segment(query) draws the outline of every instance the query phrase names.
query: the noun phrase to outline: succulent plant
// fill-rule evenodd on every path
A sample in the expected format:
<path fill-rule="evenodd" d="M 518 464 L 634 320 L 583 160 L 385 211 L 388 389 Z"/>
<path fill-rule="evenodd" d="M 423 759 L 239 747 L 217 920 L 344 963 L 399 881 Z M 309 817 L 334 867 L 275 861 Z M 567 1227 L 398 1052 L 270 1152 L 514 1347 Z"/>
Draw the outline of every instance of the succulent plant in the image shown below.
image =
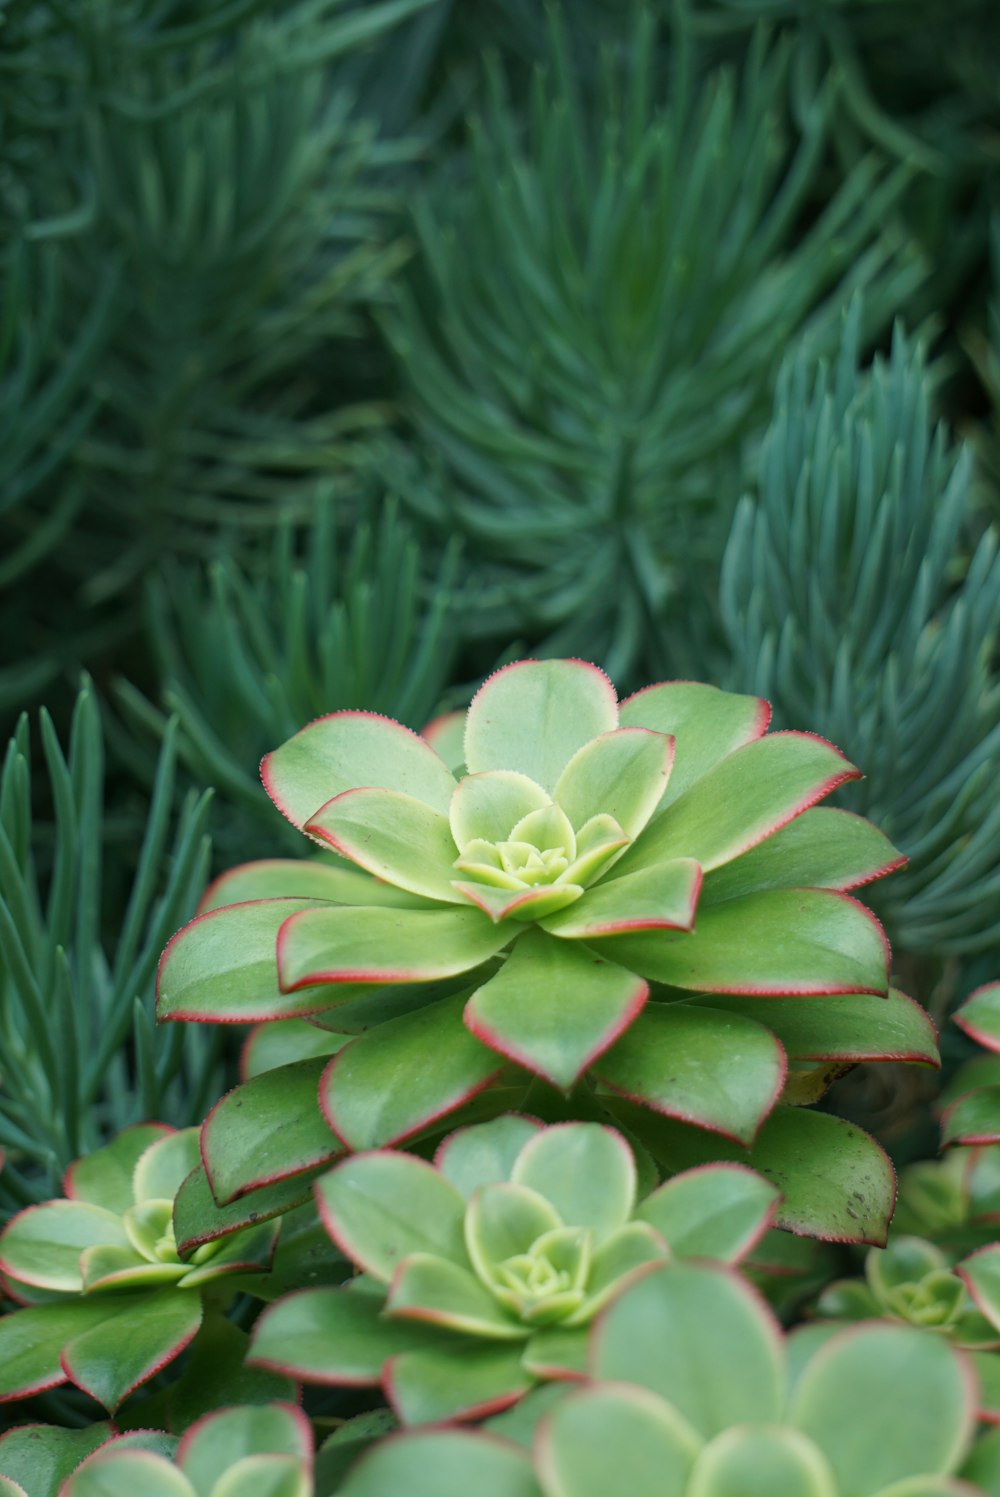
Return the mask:
<path fill-rule="evenodd" d="M 175 1195 L 199 1161 L 198 1129 L 174 1131 L 158 1125 L 142 1125 L 126 1130 L 104 1148 L 78 1161 L 66 1174 L 66 1198 L 27 1208 L 13 1218 L 0 1236 L 0 1270 L 6 1290 L 24 1306 L 0 1318 L 0 1401 L 19 1398 L 70 1381 L 111 1410 L 188 1347 L 203 1323 L 203 1293 L 215 1294 L 226 1279 L 235 1288 L 243 1275 L 259 1275 L 273 1256 L 278 1227 L 273 1222 L 203 1244 L 186 1259 L 179 1254 L 173 1221 Z"/>
<path fill-rule="evenodd" d="M 472 1490 L 492 1497 L 606 1497 L 609 1492 L 628 1492 L 631 1497 L 959 1497 L 977 1490 L 956 1477 L 974 1434 L 974 1388 L 964 1365 L 947 1342 L 909 1327 L 877 1324 L 821 1336 L 810 1330 L 785 1340 L 769 1313 L 737 1275 L 720 1267 L 673 1263 L 650 1271 L 615 1300 L 591 1332 L 588 1360 L 592 1383 L 550 1399 L 533 1421 L 525 1410 L 515 1426 L 499 1417 L 485 1433 L 441 1430 L 407 1432 L 387 1439 L 358 1462 L 341 1489 L 342 1497 L 378 1497 L 402 1489 L 411 1497 L 459 1497 Z"/>
<path fill-rule="evenodd" d="M 524 661 L 498 671 L 475 696 L 465 720 L 463 772 L 456 777 L 425 739 L 371 713 L 341 712 L 317 720 L 263 760 L 264 785 L 287 819 L 346 861 L 340 867 L 271 861 L 235 870 L 209 892 L 206 911 L 174 938 L 160 962 L 158 1013 L 165 1019 L 243 1023 L 305 1016 L 325 1029 L 357 1034 L 326 1066 L 312 1060 L 323 1113 L 296 1112 L 297 1144 L 279 1132 L 274 1104 L 267 1116 L 268 1153 L 283 1152 L 281 1167 L 265 1169 L 252 1109 L 227 1098 L 205 1131 L 209 1183 L 223 1154 L 243 1156 L 218 1203 L 331 1158 L 338 1144 L 361 1150 L 411 1139 L 503 1078 L 508 1090 L 495 1113 L 582 1085 L 635 1130 L 655 1129 L 657 1158 L 691 1146 L 686 1134 L 707 1132 L 711 1149 L 765 1149 L 755 1168 L 782 1170 L 787 1226 L 854 1239 L 882 1241 L 893 1189 L 887 1163 L 864 1135 L 820 1114 L 790 1128 L 789 1105 L 814 1101 L 837 1072 L 865 1058 L 937 1063 L 935 1036 L 924 1011 L 888 986 L 888 951 L 879 923 L 847 892 L 897 867 L 900 857 L 869 822 L 815 803 L 858 772 L 831 744 L 805 733 L 767 734 L 767 703 L 691 683 L 659 683 L 619 704 L 608 678 L 584 661 Z M 794 1215 L 795 1178 L 816 1184 L 805 1133 L 821 1152 L 854 1159 L 856 1201 L 832 1223 L 827 1211 Z M 295 1075 L 304 1095 L 313 1074 L 304 1065 Z"/>
<path fill-rule="evenodd" d="M 738 1262 L 755 1244 L 773 1217 L 778 1191 L 740 1166 L 718 1165 L 681 1174 L 638 1199 L 636 1160 L 621 1134 L 592 1123 L 569 1123 L 548 1128 L 518 1115 L 453 1133 L 439 1149 L 434 1166 L 404 1153 L 379 1151 L 354 1156 L 340 1164 L 317 1184 L 321 1213 L 332 1236 L 363 1273 L 345 1288 L 322 1288 L 291 1295 L 265 1311 L 254 1333 L 251 1361 L 298 1379 L 350 1386 L 381 1383 L 398 1417 L 406 1424 L 478 1416 L 516 1401 L 538 1381 L 583 1373 L 587 1328 L 601 1309 L 642 1270 L 673 1255 L 696 1255 Z"/>
<path fill-rule="evenodd" d="M 934 1244 L 917 1237 L 893 1234 L 885 1249 L 871 1249 L 865 1257 L 865 1278 L 841 1280 L 828 1285 L 817 1301 L 816 1310 L 819 1317 L 849 1321 L 884 1318 L 902 1321 L 922 1328 L 939 1330 L 961 1347 L 1000 1347 L 1000 1332 L 973 1306 L 961 1277 L 954 1272 L 950 1255 Z"/>

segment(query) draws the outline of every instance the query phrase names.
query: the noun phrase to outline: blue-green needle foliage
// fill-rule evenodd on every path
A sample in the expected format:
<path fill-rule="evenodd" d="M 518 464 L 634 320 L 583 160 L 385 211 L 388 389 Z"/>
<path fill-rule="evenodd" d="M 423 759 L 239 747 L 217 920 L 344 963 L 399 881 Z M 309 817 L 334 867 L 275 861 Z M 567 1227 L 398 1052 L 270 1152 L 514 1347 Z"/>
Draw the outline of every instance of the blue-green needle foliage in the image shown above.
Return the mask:
<path fill-rule="evenodd" d="M 104 810 L 104 745 L 99 709 L 91 686 L 85 685 L 78 696 L 66 752 L 45 710 L 38 725 L 53 814 L 51 825 L 33 817 L 31 744 L 26 716 L 9 744 L 0 774 L 0 1145 L 6 1157 L 0 1176 L 0 1215 L 60 1193 L 59 1179 L 67 1164 L 131 1123 L 152 1118 L 184 1124 L 200 1120 L 222 1085 L 210 1035 L 194 1033 L 154 1037 L 153 992 L 156 964 L 165 941 L 192 911 L 205 881 L 210 856 L 206 828 L 208 797 L 191 795 L 174 809 L 175 729 L 171 727 L 164 742 L 146 824 L 134 850 L 132 888 L 121 890 L 116 866 L 103 867 L 111 829 Z M 104 892 L 111 894 L 118 910 L 111 942 L 105 936 Z"/>
<path fill-rule="evenodd" d="M 721 602 L 731 650 L 733 682 L 771 698 L 781 723 L 806 725 L 835 742 L 868 776 L 842 796 L 845 803 L 877 822 L 911 862 L 873 896 L 895 942 L 914 953 L 969 954 L 995 946 L 1000 936 L 1000 805 L 996 793 L 996 764 L 1000 746 L 1000 687 L 990 668 L 1000 622 L 1000 563 L 994 534 L 970 542 L 970 453 L 955 446 L 930 414 L 930 383 L 921 349 L 897 331 L 889 358 L 859 373 L 859 308 L 847 318 L 840 356 L 830 368 L 805 348 L 789 359 L 779 381 L 774 418 L 763 445 L 756 488 L 739 506 L 723 564 Z"/>
<path fill-rule="evenodd" d="M 212 783 L 222 798 L 215 839 L 227 860 L 260 852 L 262 830 L 268 846 L 281 828 L 261 787 L 257 768 L 264 753 L 317 716 L 343 709 L 375 710 L 420 730 L 438 711 L 450 676 L 457 625 L 455 602 L 458 555 L 454 544 L 429 568 L 409 526 L 400 519 L 395 505 L 335 506 L 328 495 L 320 498 L 310 526 L 281 525 L 271 544 L 250 550 L 242 563 L 228 557 L 207 566 L 178 567 L 149 589 L 148 635 L 163 684 L 163 712 L 130 687 L 122 687 L 122 700 L 132 718 L 162 734 L 170 712 L 179 719 L 181 751 L 198 784 Z M 301 852 L 302 835 L 289 827 L 290 849 Z M 230 804 L 239 814 L 225 817 Z"/>
<path fill-rule="evenodd" d="M 470 627 L 505 639 L 544 640 L 547 650 L 585 653 L 626 679 L 691 552 L 701 514 L 738 489 L 734 475 L 741 444 L 765 423 L 773 377 L 789 337 L 803 327 L 832 338 L 850 289 L 867 284 L 871 324 L 883 322 L 921 279 L 922 267 L 892 223 L 902 175 L 866 157 L 813 223 L 801 218 L 828 148 L 831 90 L 815 93 L 793 125 L 788 94 L 789 49 L 757 36 L 738 75 L 724 68 L 697 82 L 698 56 L 677 30 L 669 75 L 661 60 L 666 37 L 645 12 L 624 47 L 605 58 L 603 85 L 585 103 L 560 30 L 554 27 L 550 70 L 538 78 L 530 127 L 524 134 L 494 68 L 484 119 L 473 127 L 468 185 L 444 190 L 418 205 L 421 260 L 387 328 L 407 390 L 406 411 L 441 471 L 436 485 L 411 480 L 403 457 L 392 477 L 414 508 L 444 531 L 462 530 L 481 569 Z"/>

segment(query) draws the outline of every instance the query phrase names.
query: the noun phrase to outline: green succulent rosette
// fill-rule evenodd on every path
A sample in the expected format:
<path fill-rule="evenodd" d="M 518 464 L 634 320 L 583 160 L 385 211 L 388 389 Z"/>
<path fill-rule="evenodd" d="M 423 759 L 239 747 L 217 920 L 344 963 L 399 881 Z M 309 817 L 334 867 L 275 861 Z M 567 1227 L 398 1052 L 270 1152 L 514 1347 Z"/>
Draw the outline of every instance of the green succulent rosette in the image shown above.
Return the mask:
<path fill-rule="evenodd" d="M 926 1013 L 889 985 L 887 944 L 877 920 L 848 892 L 890 871 L 902 861 L 884 836 L 863 819 L 816 803 L 859 772 L 829 743 L 805 732 L 768 733 L 769 709 L 761 700 L 683 681 L 654 685 L 619 704 L 608 678 L 580 660 L 524 661 L 497 672 L 476 695 L 465 718 L 461 764 L 453 770 L 427 740 L 373 713 L 342 712 L 317 720 L 264 760 L 263 782 L 279 810 L 328 851 L 324 862 L 265 861 L 234 870 L 210 889 L 203 912 L 171 941 L 160 963 L 158 1009 L 161 1019 L 287 1024 L 326 1031 L 286 1064 L 219 1106 L 202 1139 L 208 1186 L 218 1206 L 328 1164 L 339 1151 L 384 1147 L 426 1134 L 471 1101 L 556 1116 L 558 1095 L 590 1096 L 596 1116 L 626 1124 L 670 1171 L 724 1156 L 782 1176 L 784 1227 L 846 1240 L 883 1241 L 894 1189 L 889 1164 L 865 1135 L 824 1114 L 803 1125 L 794 1109 L 814 1101 L 843 1069 L 866 1059 L 937 1064 L 936 1038 Z M 304 1106 L 281 1109 L 280 1097 L 293 1085 Z M 442 749 L 455 742 L 452 729 L 431 733 Z M 832 1181 L 825 1200 L 816 1198 L 817 1179 Z"/>
<path fill-rule="evenodd" d="M 818 1338 L 812 1330 L 785 1338 L 771 1315 L 738 1275 L 716 1266 L 673 1263 L 649 1271 L 605 1310 L 589 1337 L 588 1363 L 592 1381 L 572 1391 L 534 1396 L 517 1411 L 490 1422 L 485 1432 L 435 1429 L 391 1436 L 357 1462 L 340 1490 L 340 1497 L 379 1497 L 404 1489 L 409 1497 L 466 1497 L 470 1491 L 497 1497 L 716 1497 L 972 1497 L 979 1489 L 960 1477 L 975 1431 L 974 1379 L 948 1342 L 910 1327 L 877 1323 Z"/>
<path fill-rule="evenodd" d="M 199 1130 L 176 1131 L 159 1125 L 139 1125 L 71 1166 L 65 1178 L 66 1198 L 30 1207 L 14 1216 L 0 1235 L 0 1271 L 6 1291 L 23 1306 L 0 1318 L 0 1401 L 16 1399 L 71 1381 L 111 1410 L 184 1350 L 202 1327 L 205 1292 L 217 1296 L 228 1279 L 227 1298 L 247 1275 L 259 1276 L 271 1263 L 279 1226 L 273 1222 L 205 1242 L 185 1257 L 178 1250 L 173 1218 L 176 1195 L 199 1162 Z"/>
<path fill-rule="evenodd" d="M 343 1288 L 321 1288 L 290 1295 L 263 1312 L 254 1333 L 250 1362 L 305 1381 L 345 1385 L 381 1385 L 399 1419 L 407 1424 L 478 1416 L 517 1401 L 538 1382 L 584 1374 L 587 1327 L 636 1274 L 672 1256 L 704 1256 L 739 1262 L 759 1240 L 773 1218 L 778 1196 L 774 1186 L 740 1166 L 719 1164 L 678 1176 L 639 1198 L 636 1162 L 622 1135 L 593 1123 L 548 1126 L 514 1115 L 453 1134 L 440 1148 L 434 1165 L 401 1152 L 377 1151 L 346 1159 L 317 1184 L 320 1211 L 331 1235 L 363 1274 Z"/>
<path fill-rule="evenodd" d="M 192 1426 L 178 1443 L 163 1437 L 155 1442 L 132 1436 L 109 1439 L 77 1467 L 60 1489 L 59 1497 L 313 1497 L 313 1440 L 309 1422 L 297 1408 L 282 1403 L 254 1407 L 227 1409 L 209 1414 Z"/>

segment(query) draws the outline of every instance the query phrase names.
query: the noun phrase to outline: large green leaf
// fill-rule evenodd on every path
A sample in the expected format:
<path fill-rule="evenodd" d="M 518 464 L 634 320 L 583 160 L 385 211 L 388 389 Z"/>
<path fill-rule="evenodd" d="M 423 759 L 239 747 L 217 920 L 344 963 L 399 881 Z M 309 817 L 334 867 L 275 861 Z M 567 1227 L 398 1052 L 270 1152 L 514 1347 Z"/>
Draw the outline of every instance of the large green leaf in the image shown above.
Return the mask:
<path fill-rule="evenodd" d="M 476 694 L 467 714 L 464 743 L 466 767 L 470 773 L 507 769 L 526 774 L 551 794 L 559 778 L 572 756 L 592 739 L 618 726 L 617 700 L 613 685 L 598 668 L 578 660 L 519 661 L 493 674 Z"/>
<path fill-rule="evenodd" d="M 449 1135 L 439 1147 L 435 1157 L 435 1166 L 468 1198 L 480 1187 L 509 1179 L 516 1159 L 527 1142 L 539 1132 L 541 1125 L 533 1119 L 511 1114 L 496 1119 L 488 1123 L 462 1128 Z"/>
<path fill-rule="evenodd" d="M 734 861 L 717 868 L 706 877 L 702 898 L 706 906 L 749 893 L 773 888 L 812 887 L 845 891 L 864 885 L 895 870 L 906 862 L 882 831 L 866 819 L 842 809 L 818 807 L 807 810 Z"/>
<path fill-rule="evenodd" d="M 785 1076 L 784 1056 L 778 1043 L 764 1026 L 740 1015 L 732 1015 L 686 1004 L 649 1004 L 620 1040 L 604 1055 L 595 1069 L 601 1081 L 612 1089 L 659 1112 L 744 1143 L 750 1142 L 779 1097 Z"/>
<path fill-rule="evenodd" d="M 735 1424 L 778 1421 L 785 1401 L 785 1375 L 779 1327 L 756 1295 L 734 1272 L 720 1267 L 673 1262 L 646 1274 L 613 1302 L 591 1335 L 590 1366 L 593 1377 L 640 1384 L 666 1399 L 706 1439 Z"/>
<path fill-rule="evenodd" d="M 306 1381 L 356 1387 L 378 1385 L 387 1359 L 405 1350 L 434 1343 L 441 1338 L 434 1329 L 415 1322 L 391 1320 L 383 1315 L 384 1302 L 381 1296 L 355 1290 L 323 1287 L 290 1294 L 264 1311 L 254 1328 L 248 1363 Z"/>
<path fill-rule="evenodd" d="M 512 1182 L 535 1190 L 553 1206 L 566 1225 L 587 1227 L 593 1232 L 595 1247 L 630 1219 L 636 1195 L 636 1167 L 631 1151 L 619 1133 L 592 1122 L 556 1124 L 535 1134 L 520 1151 L 509 1174 Z"/>
<path fill-rule="evenodd" d="M 815 1441 L 830 1461 L 842 1497 L 871 1497 L 890 1484 L 911 1477 L 947 1474 L 957 1469 L 971 1441 L 975 1417 L 974 1386 L 955 1352 L 942 1338 L 907 1327 L 876 1323 L 849 1329 L 825 1344 L 808 1363 L 792 1395 L 789 1421 Z"/>
<path fill-rule="evenodd" d="M 278 809 L 299 829 L 332 798 L 350 789 L 367 787 L 397 790 L 416 797 L 446 815 L 456 781 L 426 740 L 392 720 L 370 713 L 350 711 L 335 713 L 311 723 L 276 750 L 266 756 L 260 768 L 264 785 Z"/>
<path fill-rule="evenodd" d="M 542 1480 L 555 1497 L 605 1497 L 618 1492 L 634 1497 L 686 1497 L 690 1475 L 703 1441 L 674 1407 L 640 1387 L 597 1387 L 578 1392 L 557 1405 L 539 1434 L 537 1464 Z"/>
<path fill-rule="evenodd" d="M 70 1379 L 113 1413 L 130 1393 L 160 1370 L 190 1343 L 202 1322 L 202 1304 L 198 1293 L 170 1288 L 144 1293 L 140 1298 L 129 1295 L 101 1297 L 106 1311 L 103 1318 L 74 1335 L 63 1348 L 62 1363 Z"/>
<path fill-rule="evenodd" d="M 465 1022 L 471 1032 L 491 1048 L 564 1089 L 572 1087 L 587 1067 L 632 1023 L 648 996 L 648 984 L 612 961 L 599 958 L 582 945 L 561 941 L 538 930 L 523 934 L 499 972 L 473 994 L 465 1010 Z"/>
<path fill-rule="evenodd" d="M 240 1072 L 243 1080 L 247 1081 L 283 1066 L 320 1056 L 328 1058 L 350 1040 L 348 1034 L 334 1034 L 305 1019 L 294 1018 L 261 1023 L 251 1030 L 242 1047 L 240 1057 Z"/>
<path fill-rule="evenodd" d="M 690 931 L 694 924 L 702 878 L 700 866 L 692 859 L 678 858 L 619 877 L 607 877 L 586 892 L 567 908 L 542 920 L 545 930 L 561 938 L 584 939 L 658 929 Z"/>
<path fill-rule="evenodd" d="M 387 1313 L 393 1316 L 416 1320 L 460 1333 L 501 1340 L 524 1340 L 528 1332 L 523 1325 L 509 1316 L 471 1270 L 438 1256 L 415 1252 L 407 1257 L 394 1277 L 387 1300 Z"/>
<path fill-rule="evenodd" d="M 881 927 L 870 912 L 848 896 L 825 890 L 795 889 L 752 894 L 700 912 L 694 932 L 679 937 L 655 933 L 613 937 L 592 943 L 602 954 L 659 983 L 698 991 L 731 993 L 762 997 L 854 993 L 886 994 L 888 987 L 888 949 Z"/>
<path fill-rule="evenodd" d="M 151 1452 L 109 1449 L 96 1454 L 71 1478 L 65 1490 L 65 1497 L 135 1497 L 139 1492 L 144 1497 L 198 1497 L 194 1489 L 182 1473 L 163 1457 Z"/>
<path fill-rule="evenodd" d="M 473 840 L 494 843 L 508 840 L 515 825 L 532 812 L 544 809 L 551 804 L 551 797 L 531 778 L 513 771 L 497 770 L 464 776 L 459 782 L 451 802 L 449 817 L 452 834 L 457 847 L 464 850 Z"/>
<path fill-rule="evenodd" d="M 663 1184 L 640 1204 L 635 1215 L 655 1228 L 677 1257 L 704 1257 L 737 1263 L 750 1251 L 771 1224 L 781 1197 L 775 1186 L 757 1174 L 735 1163 L 718 1163 L 684 1172 Z"/>
<path fill-rule="evenodd" d="M 453 865 L 458 853 L 447 816 L 416 798 L 391 789 L 361 789 L 345 792 L 326 804 L 306 823 L 306 830 L 379 879 L 414 894 L 451 903 L 463 902 L 452 887 Z"/>
<path fill-rule="evenodd" d="M 685 1497 L 780 1497 L 839 1497 L 828 1462 L 812 1442 L 794 1430 L 774 1426 L 769 1428 L 726 1430 L 704 1450 L 695 1467 Z"/>
<path fill-rule="evenodd" d="M 223 907 L 197 917 L 174 936 L 161 957 L 157 986 L 157 1016 L 162 1019 L 220 1022 L 249 1022 L 311 1013 L 330 1006 L 329 990 L 286 995 L 279 986 L 276 937 L 285 920 L 295 913 L 329 908 L 310 899 L 274 899 Z"/>
<path fill-rule="evenodd" d="M 993 982 L 979 988 L 956 1010 L 952 1017 L 955 1023 L 977 1042 L 989 1050 L 1000 1052 L 1000 982 Z"/>
<path fill-rule="evenodd" d="M 216 1241 L 252 1225 L 264 1223 L 302 1204 L 309 1199 L 313 1180 L 326 1168 L 325 1164 L 277 1183 L 250 1191 L 225 1207 L 216 1204 L 203 1166 L 196 1167 L 184 1182 L 174 1201 L 174 1228 L 179 1250 L 183 1255 L 209 1242 Z"/>
<path fill-rule="evenodd" d="M 622 873 L 681 856 L 694 858 L 707 873 L 730 862 L 772 834 L 845 781 L 861 775 L 838 750 L 824 740 L 808 734 L 781 732 L 752 741 L 725 757 L 653 820 L 635 846 L 620 860 Z"/>
<path fill-rule="evenodd" d="M 426 901 L 403 890 L 382 883 L 359 869 L 347 865 L 335 866 L 328 852 L 327 862 L 298 859 L 265 859 L 240 865 L 219 876 L 209 887 L 199 905 L 199 913 L 236 903 L 290 897 L 353 905 L 383 905 L 405 908 L 423 907 Z"/>
<path fill-rule="evenodd" d="M 673 760 L 674 744 L 668 736 L 643 728 L 620 728 L 595 738 L 578 750 L 561 774 L 554 790 L 554 798 L 567 815 L 574 829 L 578 830 L 595 814 L 611 815 L 633 841 L 646 825 L 665 793 Z"/>
<path fill-rule="evenodd" d="M 80 1297 L 63 1302 L 13 1311 L 0 1318 L 0 1402 L 59 1385 L 66 1381 L 67 1374 L 60 1361 L 63 1347 L 76 1336 L 114 1314 L 121 1300 L 91 1299 Z"/>
<path fill-rule="evenodd" d="M 924 1062 L 933 1065 L 939 1064 L 936 1031 L 926 1011 L 897 989 L 891 989 L 885 1000 L 872 995 L 831 996 L 817 1002 L 799 998 L 769 999 L 765 1008 L 758 999 L 715 995 L 697 1002 L 728 1013 L 737 1014 L 763 1021 L 776 1036 L 790 1059 Z"/>
<path fill-rule="evenodd" d="M 235 1463 L 250 1456 L 265 1453 L 279 1454 L 307 1461 L 312 1457 L 313 1443 L 310 1425 L 299 1409 L 289 1404 L 272 1403 L 264 1406 L 227 1409 L 211 1413 L 187 1431 L 178 1454 L 178 1464 L 198 1492 L 211 1493 L 215 1485 Z"/>
<path fill-rule="evenodd" d="M 111 1424 L 100 1422 L 81 1429 L 65 1429 L 53 1426 L 23 1425 L 13 1428 L 0 1437 L 0 1473 L 19 1484 L 28 1497 L 57 1497 L 65 1481 L 85 1458 L 110 1438 L 113 1432 Z"/>
<path fill-rule="evenodd" d="M 884 1245 L 895 1201 L 895 1175 L 885 1151 L 855 1124 L 807 1108 L 777 1107 L 761 1130 L 751 1152 L 750 1163 L 777 1186 L 784 1198 L 777 1211 L 776 1224 L 791 1231 L 825 1240 Z"/>
<path fill-rule="evenodd" d="M 222 1098 L 209 1114 L 201 1130 L 202 1155 L 214 1197 L 221 1206 L 248 1192 L 330 1161 L 343 1151 L 343 1146 L 329 1128 L 319 1108 L 318 1088 L 327 1060 L 326 1056 L 281 1066 L 239 1086 Z"/>
<path fill-rule="evenodd" d="M 407 1497 L 490 1497 L 542 1497 L 527 1453 L 512 1444 L 459 1430 L 436 1430 L 412 1433 L 381 1442 L 350 1471 L 337 1497 L 392 1497 L 405 1493 Z"/>
<path fill-rule="evenodd" d="M 985 1086 L 969 1092 L 959 1098 L 947 1108 L 942 1117 L 942 1142 L 945 1146 L 956 1144 L 968 1146 L 1000 1144 L 1000 1086 Z"/>
<path fill-rule="evenodd" d="M 123 1130 L 101 1148 L 75 1161 L 65 1173 L 65 1194 L 72 1200 L 87 1201 L 120 1215 L 134 1204 L 133 1176 L 136 1165 L 145 1150 L 171 1130 L 160 1124 L 139 1124 Z"/>
<path fill-rule="evenodd" d="M 0 1237 L 0 1268 L 14 1279 L 44 1289 L 78 1292 L 82 1289 L 81 1255 L 85 1249 L 97 1246 L 129 1247 L 128 1239 L 120 1215 L 84 1201 L 55 1200 L 23 1211 L 13 1218 Z"/>
<path fill-rule="evenodd" d="M 350 1149 L 360 1150 L 402 1142 L 458 1108 L 498 1076 L 503 1068 L 496 1054 L 473 1036 L 461 1021 L 467 995 L 461 994 L 380 1025 L 341 1050 L 324 1072 L 320 1099 L 327 1120 Z"/>
<path fill-rule="evenodd" d="M 526 1393 L 535 1381 L 520 1363 L 523 1341 L 486 1343 L 467 1337 L 453 1337 L 449 1344 L 401 1353 L 390 1361 L 385 1372 L 384 1384 L 390 1403 L 403 1425 L 436 1423 L 455 1418 L 484 1417 L 507 1406 Z"/>
<path fill-rule="evenodd" d="M 403 911 L 372 907 L 359 909 L 317 905 L 292 914 L 281 927 L 277 945 L 277 961 L 282 991 L 289 994 L 316 984 L 345 985 L 344 997 L 351 996 L 353 984 L 381 985 L 429 981 L 461 974 L 478 966 L 502 949 L 512 937 L 509 929 L 497 927 L 489 917 L 476 909 Z M 333 1006 L 329 987 L 321 1004 L 314 997 L 313 1008 Z"/>
<path fill-rule="evenodd" d="M 725 692 L 710 685 L 680 681 L 654 684 L 629 697 L 620 707 L 620 721 L 623 726 L 639 726 L 674 735 L 676 739 L 675 761 L 664 800 L 668 806 L 721 760 L 743 745 L 759 738 L 765 733 L 771 716 L 770 704 L 759 698 Z"/>
<path fill-rule="evenodd" d="M 343 1162 L 319 1181 L 315 1191 L 323 1219 L 343 1251 L 366 1272 L 388 1284 L 402 1261 L 413 1253 L 429 1253 L 465 1267 L 467 1263 L 463 1234 L 466 1204 L 462 1195 L 443 1175 L 423 1160 L 398 1152 L 378 1151 L 358 1155 Z"/>

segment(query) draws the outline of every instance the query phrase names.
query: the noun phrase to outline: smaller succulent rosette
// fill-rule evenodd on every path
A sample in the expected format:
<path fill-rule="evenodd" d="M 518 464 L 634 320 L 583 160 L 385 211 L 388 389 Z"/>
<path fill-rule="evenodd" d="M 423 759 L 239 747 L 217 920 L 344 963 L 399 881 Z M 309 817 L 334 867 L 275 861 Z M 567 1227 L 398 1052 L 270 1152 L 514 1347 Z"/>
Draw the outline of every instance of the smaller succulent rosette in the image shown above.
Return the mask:
<path fill-rule="evenodd" d="M 18 1212 L 0 1235 L 0 1271 L 8 1293 L 25 1307 L 0 1318 L 0 1401 L 18 1398 L 70 1381 L 112 1410 L 189 1345 L 203 1322 L 202 1291 L 227 1279 L 266 1271 L 273 1254 L 279 1225 L 270 1223 L 205 1243 L 184 1259 L 178 1250 L 173 1223 L 174 1200 L 183 1183 L 199 1163 L 199 1130 L 175 1131 L 159 1125 L 139 1125 L 71 1166 L 65 1178 L 66 1197 Z"/>
<path fill-rule="evenodd" d="M 134 1436 L 110 1440 L 82 1462 L 62 1487 L 58 1497 L 165 1497 L 313 1497 L 313 1443 L 310 1425 L 301 1412 L 291 1405 L 275 1404 L 254 1407 L 227 1409 L 206 1415 L 187 1431 L 171 1455 L 156 1449 L 138 1448 Z"/>
<path fill-rule="evenodd" d="M 346 1287 L 309 1290 L 290 1295 L 265 1311 L 255 1329 L 250 1362 L 303 1380 L 348 1385 L 381 1384 L 403 1423 L 474 1417 L 516 1401 L 538 1381 L 583 1375 L 587 1326 L 642 1269 L 675 1255 L 705 1255 L 736 1262 L 750 1249 L 772 1221 L 779 1194 L 769 1183 L 740 1166 L 720 1165 L 687 1172 L 639 1199 L 634 1154 L 619 1133 L 594 1123 L 570 1123 L 544 1127 L 526 1117 L 510 1116 L 454 1133 L 442 1146 L 433 1165 L 407 1154 L 379 1151 L 353 1156 L 325 1176 L 316 1187 L 321 1213 L 333 1238 L 363 1273 Z"/>
<path fill-rule="evenodd" d="M 489 1492 L 490 1497 L 712 1497 L 973 1497 L 979 1490 L 960 1476 L 975 1435 L 974 1379 L 948 1342 L 907 1327 L 880 1323 L 817 1337 L 814 1329 L 785 1338 L 771 1315 L 739 1276 L 718 1266 L 673 1262 L 651 1270 L 625 1290 L 596 1322 L 588 1341 L 589 1383 L 561 1394 L 535 1394 L 518 1409 L 489 1422 L 486 1431 L 442 1430 L 410 1431 L 389 1437 L 358 1461 L 340 1491 L 340 1497 L 380 1497 L 404 1489 L 409 1497 L 467 1497 L 468 1492 Z"/>

